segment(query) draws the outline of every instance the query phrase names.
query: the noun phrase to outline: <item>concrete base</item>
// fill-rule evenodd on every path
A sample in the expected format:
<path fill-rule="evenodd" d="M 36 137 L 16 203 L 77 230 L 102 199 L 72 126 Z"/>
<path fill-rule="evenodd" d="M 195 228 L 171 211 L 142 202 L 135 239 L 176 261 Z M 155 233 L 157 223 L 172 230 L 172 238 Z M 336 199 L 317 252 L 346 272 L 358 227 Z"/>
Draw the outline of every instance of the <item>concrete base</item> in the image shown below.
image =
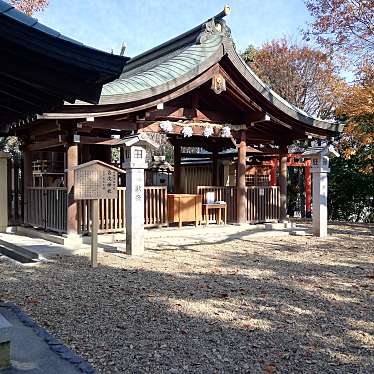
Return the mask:
<path fill-rule="evenodd" d="M 296 224 L 288 221 L 284 221 L 286 222 L 276 223 L 265 223 L 265 229 L 268 230 L 280 230 L 294 228 L 296 227 Z"/>
<path fill-rule="evenodd" d="M 306 232 L 303 230 L 293 230 L 292 232 L 291 230 L 289 234 L 293 236 L 306 236 Z"/>
<path fill-rule="evenodd" d="M 33 228 L 21 226 L 17 226 L 12 228 L 10 232 L 35 238 L 39 238 L 64 246 L 74 249 L 79 249 L 83 242 L 82 235 L 69 235 L 71 236 L 63 235 L 59 235 L 42 231 L 41 230 L 37 230 Z"/>

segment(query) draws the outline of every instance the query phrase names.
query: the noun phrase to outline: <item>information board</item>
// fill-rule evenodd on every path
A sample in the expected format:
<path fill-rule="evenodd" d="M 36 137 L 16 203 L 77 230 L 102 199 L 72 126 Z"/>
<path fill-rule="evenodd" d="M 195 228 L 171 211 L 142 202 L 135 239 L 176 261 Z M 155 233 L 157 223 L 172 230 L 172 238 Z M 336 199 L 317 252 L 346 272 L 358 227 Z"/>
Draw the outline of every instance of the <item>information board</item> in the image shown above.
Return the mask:
<path fill-rule="evenodd" d="M 80 168 L 75 170 L 74 196 L 74 200 L 113 199 L 117 197 L 118 175 L 116 171 L 110 168 L 105 167 L 99 164 L 95 164 Z"/>

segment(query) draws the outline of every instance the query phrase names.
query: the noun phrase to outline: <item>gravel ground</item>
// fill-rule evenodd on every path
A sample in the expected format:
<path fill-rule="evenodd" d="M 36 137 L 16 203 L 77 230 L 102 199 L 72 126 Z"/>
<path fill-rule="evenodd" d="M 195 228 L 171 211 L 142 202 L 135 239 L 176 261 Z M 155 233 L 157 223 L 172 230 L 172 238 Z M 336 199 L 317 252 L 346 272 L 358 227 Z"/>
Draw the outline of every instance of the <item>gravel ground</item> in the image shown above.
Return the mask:
<path fill-rule="evenodd" d="M 249 236 L 211 243 L 182 240 L 176 238 L 155 240 L 147 243 L 148 250 L 143 258 L 131 258 L 114 253 L 99 253 L 100 268 L 93 270 L 89 268 L 87 255 L 58 257 L 53 262 L 34 267 L 20 267 L 0 257 L 0 300 L 15 302 L 77 353 L 85 357 L 102 373 L 233 373 L 374 373 L 374 253 L 373 226 L 361 225 L 333 225 L 330 238 Z"/>

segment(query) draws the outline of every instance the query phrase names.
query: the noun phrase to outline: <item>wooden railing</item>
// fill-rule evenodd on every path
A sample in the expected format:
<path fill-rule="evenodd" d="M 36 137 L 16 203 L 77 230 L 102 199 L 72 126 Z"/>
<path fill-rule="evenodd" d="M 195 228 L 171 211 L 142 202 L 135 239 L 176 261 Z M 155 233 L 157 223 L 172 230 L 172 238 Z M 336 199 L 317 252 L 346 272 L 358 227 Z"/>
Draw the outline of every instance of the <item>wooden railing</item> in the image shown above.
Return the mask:
<path fill-rule="evenodd" d="M 24 223 L 36 227 L 61 233 L 66 232 L 67 215 L 67 192 L 66 188 L 52 187 L 28 187 L 26 190 L 26 201 Z"/>
<path fill-rule="evenodd" d="M 118 187 L 117 192 L 117 199 L 99 199 L 99 233 L 119 232 L 124 230 L 125 224 L 125 187 Z M 89 232 L 91 223 L 91 206 L 89 200 L 80 200 L 77 202 L 78 206 L 77 210 L 78 212 L 78 231 L 81 235 Z"/>
<path fill-rule="evenodd" d="M 144 223 L 145 227 L 152 227 L 163 226 L 168 224 L 167 199 L 167 186 L 149 186 L 144 188 Z"/>
<path fill-rule="evenodd" d="M 246 187 L 247 195 L 247 222 L 252 223 L 279 220 L 280 214 L 280 195 L 278 186 L 267 186 L 259 187 L 255 186 L 253 187 Z M 237 219 L 237 191 L 236 187 L 197 186 L 197 193 L 203 196 L 203 204 L 206 200 L 206 192 L 214 192 L 215 196 L 215 200 L 225 201 L 227 205 L 227 222 L 235 222 Z M 216 221 L 215 212 L 214 211 L 207 217 L 211 221 Z"/>
<path fill-rule="evenodd" d="M 262 187 L 247 187 L 247 220 L 249 223 L 253 223 L 270 221 L 279 220 L 280 216 L 280 195 L 279 186 L 266 186 Z"/>
<path fill-rule="evenodd" d="M 232 187 L 226 186 L 228 187 L 204 186 L 197 186 L 197 194 L 203 195 L 203 203 L 207 202 L 206 201 L 206 192 L 214 192 L 215 200 L 225 201 L 227 205 L 227 222 L 235 222 L 237 218 L 237 208 L 236 210 L 237 202 L 237 198 L 236 187 Z M 211 211 L 208 217 L 209 221 L 216 221 L 215 211 Z"/>
<path fill-rule="evenodd" d="M 122 232 L 125 230 L 125 187 L 119 187 L 117 193 L 117 199 L 99 199 L 99 233 Z M 155 187 L 145 187 L 144 192 L 144 223 L 145 227 L 150 227 L 167 225 L 167 187 Z M 84 234 L 89 232 L 91 221 L 91 213 L 90 202 L 87 200 L 82 200 L 78 202 L 78 229 L 79 233 Z"/>

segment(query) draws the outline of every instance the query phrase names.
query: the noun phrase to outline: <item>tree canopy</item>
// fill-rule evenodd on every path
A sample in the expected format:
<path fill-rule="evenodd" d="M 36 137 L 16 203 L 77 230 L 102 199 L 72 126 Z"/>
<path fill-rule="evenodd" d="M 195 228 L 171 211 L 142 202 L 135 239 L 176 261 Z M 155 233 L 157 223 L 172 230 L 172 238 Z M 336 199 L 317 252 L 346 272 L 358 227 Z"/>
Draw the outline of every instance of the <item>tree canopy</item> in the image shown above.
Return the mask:
<path fill-rule="evenodd" d="M 277 40 L 273 40 L 262 45 L 258 50 L 252 46 L 248 47 L 243 54 L 243 58 L 260 78 L 276 92 L 292 104 L 305 111 L 310 114 L 323 118 L 330 118 L 338 106 L 341 105 L 342 93 L 346 88 L 346 84 L 343 80 L 337 73 L 337 67 L 329 56 L 321 51 L 299 43 L 292 42 L 284 38 Z"/>
<path fill-rule="evenodd" d="M 356 64 L 360 65 L 365 61 L 374 63 L 374 0 L 305 0 L 305 3 L 313 19 L 308 30 L 304 33 L 307 39 L 314 38 L 319 44 L 330 52 L 338 52 L 344 54 L 344 57 L 350 57 Z"/>
<path fill-rule="evenodd" d="M 19 10 L 30 16 L 31 15 L 37 12 L 42 10 L 48 5 L 49 1 L 50 0 L 9 0 L 9 3 Z"/>

